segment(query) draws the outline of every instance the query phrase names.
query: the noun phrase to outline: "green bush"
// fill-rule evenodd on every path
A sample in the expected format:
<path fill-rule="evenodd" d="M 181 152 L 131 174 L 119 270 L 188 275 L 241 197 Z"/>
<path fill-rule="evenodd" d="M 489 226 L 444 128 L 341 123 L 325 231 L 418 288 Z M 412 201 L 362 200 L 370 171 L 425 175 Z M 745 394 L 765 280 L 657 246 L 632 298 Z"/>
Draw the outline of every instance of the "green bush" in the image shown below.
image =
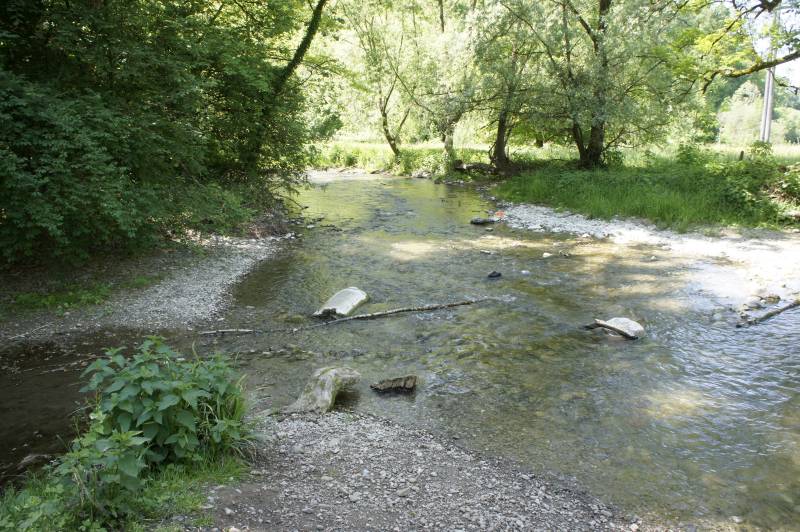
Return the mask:
<path fill-rule="evenodd" d="M 8 489 L 0 501 L 0 529 L 18 530 L 88 529 L 129 517 L 143 507 L 152 508 L 146 488 L 168 471 L 174 475 L 175 466 L 205 468 L 210 461 L 224 461 L 225 456 L 240 452 L 247 437 L 247 428 L 243 420 L 245 409 L 242 385 L 228 358 L 221 356 L 205 359 L 185 359 L 154 336 L 142 343 L 132 357 L 126 359 L 118 349 L 108 351 L 106 358 L 98 359 L 85 372 L 90 378 L 85 390 L 96 392 L 96 401 L 87 430 L 73 441 L 68 452 L 46 471 L 44 477 L 34 478 L 21 490 Z"/>
<path fill-rule="evenodd" d="M 147 465 L 175 462 L 215 454 L 235 448 L 245 435 L 242 420 L 245 410 L 241 383 L 235 380 L 235 374 L 226 358 L 219 356 L 208 359 L 186 360 L 156 338 L 151 338 L 142 343 L 133 357 L 126 358 L 116 349 L 109 351 L 106 358 L 96 360 L 85 372 L 91 376 L 85 391 L 94 391 L 98 394 L 95 415 L 97 422 L 92 428 L 104 436 L 135 431 L 146 439 L 147 446 L 145 460 Z"/>
<path fill-rule="evenodd" d="M 779 196 L 785 199 L 796 203 L 800 203 L 800 164 L 795 164 L 787 167 L 784 172 L 780 175 L 775 184 L 775 189 Z"/>

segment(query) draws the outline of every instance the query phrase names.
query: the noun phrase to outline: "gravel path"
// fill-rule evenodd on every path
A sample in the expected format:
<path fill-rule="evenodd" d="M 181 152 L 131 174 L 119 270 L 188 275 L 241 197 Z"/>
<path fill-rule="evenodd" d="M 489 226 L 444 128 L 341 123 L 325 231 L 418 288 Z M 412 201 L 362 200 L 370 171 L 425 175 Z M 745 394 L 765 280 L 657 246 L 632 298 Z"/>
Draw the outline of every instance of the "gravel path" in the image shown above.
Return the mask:
<path fill-rule="evenodd" d="M 203 530 L 454 530 L 654 530 L 636 517 L 625 517 L 578 489 L 568 479 L 539 476 L 515 464 L 488 459 L 424 431 L 405 428 L 388 421 L 351 413 L 333 413 L 320 417 L 293 416 L 280 421 L 270 418 L 262 423 L 268 439 L 247 481 L 231 486 L 218 486 L 211 489 L 206 509 L 213 513 L 214 525 Z"/>

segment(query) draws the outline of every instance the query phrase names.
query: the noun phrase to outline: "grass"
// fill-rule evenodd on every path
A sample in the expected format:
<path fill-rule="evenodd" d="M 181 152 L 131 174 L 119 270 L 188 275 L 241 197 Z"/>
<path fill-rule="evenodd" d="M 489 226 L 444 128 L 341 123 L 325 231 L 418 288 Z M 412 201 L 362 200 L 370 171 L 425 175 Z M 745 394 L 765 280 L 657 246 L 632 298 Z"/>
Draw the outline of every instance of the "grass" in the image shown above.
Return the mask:
<path fill-rule="evenodd" d="M 618 169 L 609 171 L 601 170 L 590 172 L 549 167 L 515 177 L 497 187 L 496 196 L 515 202 L 542 204 L 566 209 L 596 218 L 610 219 L 616 216 L 648 219 L 661 227 L 684 231 L 698 225 L 755 225 L 775 222 L 774 217 L 767 218 L 756 211 L 745 211 L 731 204 L 717 194 L 710 193 L 697 178 L 695 169 L 687 168 Z"/>
<path fill-rule="evenodd" d="M 206 502 L 206 486 L 228 483 L 242 478 L 246 471 L 245 463 L 237 457 L 228 456 L 215 460 L 204 460 L 188 465 L 172 465 L 146 479 L 139 497 L 130 500 L 131 514 L 120 526 L 121 530 L 137 531 L 154 530 L 170 530 L 165 520 L 177 514 L 189 517 L 186 523 L 196 526 L 204 526 L 210 524 L 210 516 L 203 512 L 202 507 Z M 8 486 L 0 497 L 0 530 L 53 530 L 63 526 L 82 526 L 87 530 L 99 530 L 98 526 L 77 513 L 77 505 L 71 504 L 55 478 L 45 472 L 30 476 L 21 488 Z"/>
<path fill-rule="evenodd" d="M 138 290 L 151 286 L 161 280 L 162 275 L 138 275 L 116 284 L 108 282 L 90 281 L 83 283 L 72 283 L 59 290 L 45 290 L 33 292 L 21 292 L 14 295 L 2 314 L 12 311 L 16 313 L 30 311 L 47 310 L 62 314 L 67 311 L 79 308 L 101 304 L 107 301 L 119 289 Z"/>
<path fill-rule="evenodd" d="M 592 217 L 608 219 L 615 217 L 644 218 L 661 227 L 684 231 L 694 228 L 713 226 L 759 226 L 778 227 L 788 224 L 783 214 L 800 206 L 800 198 L 776 199 L 772 193 L 774 181 L 781 179 L 782 166 L 800 162 L 800 146 L 775 146 L 769 159 L 760 159 L 749 155 L 739 162 L 739 152 L 749 153 L 750 147 L 714 145 L 688 150 L 674 146 L 666 146 L 623 150 L 624 164 L 601 170 L 588 171 L 576 169 L 574 150 L 569 147 L 548 145 L 543 148 L 515 147 L 510 148 L 511 158 L 523 168 L 518 175 L 500 183 L 494 191 L 497 196 L 510 201 L 541 204 L 566 209 Z M 405 145 L 400 161 L 395 161 L 386 144 L 357 142 L 335 142 L 320 148 L 318 162 L 324 166 L 353 166 L 369 170 L 387 170 L 406 176 L 420 170 L 430 171 L 434 176 L 443 174 L 433 163 L 441 160 L 441 148 L 436 145 Z M 470 162 L 487 162 L 488 145 L 472 145 L 457 151 L 461 159 Z"/>
<path fill-rule="evenodd" d="M 44 309 L 62 312 L 73 308 L 101 304 L 109 298 L 112 292 L 112 286 L 107 283 L 95 283 L 85 286 L 73 285 L 64 290 L 49 292 L 25 292 L 17 294 L 13 300 L 13 305 L 19 310 L 39 310 Z"/>

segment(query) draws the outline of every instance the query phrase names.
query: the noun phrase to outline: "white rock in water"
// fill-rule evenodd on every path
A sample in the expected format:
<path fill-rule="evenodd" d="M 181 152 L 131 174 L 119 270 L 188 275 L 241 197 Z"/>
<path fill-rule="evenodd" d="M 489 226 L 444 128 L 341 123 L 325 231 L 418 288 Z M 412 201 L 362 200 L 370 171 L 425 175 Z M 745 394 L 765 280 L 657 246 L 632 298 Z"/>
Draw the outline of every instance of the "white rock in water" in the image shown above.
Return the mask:
<path fill-rule="evenodd" d="M 319 310 L 314 313 L 314 317 L 339 316 L 347 316 L 357 307 L 369 299 L 368 295 L 363 291 L 355 287 L 350 287 L 341 290 L 328 299 L 324 305 Z"/>
<path fill-rule="evenodd" d="M 548 258 L 552 256 L 552 254 L 548 252 L 544 252 L 542 255 L 543 258 Z"/>
<path fill-rule="evenodd" d="M 620 317 L 616 317 L 604 322 L 607 324 L 623 331 L 632 336 L 640 337 L 644 335 L 645 330 L 643 326 L 637 322 L 628 318 Z"/>

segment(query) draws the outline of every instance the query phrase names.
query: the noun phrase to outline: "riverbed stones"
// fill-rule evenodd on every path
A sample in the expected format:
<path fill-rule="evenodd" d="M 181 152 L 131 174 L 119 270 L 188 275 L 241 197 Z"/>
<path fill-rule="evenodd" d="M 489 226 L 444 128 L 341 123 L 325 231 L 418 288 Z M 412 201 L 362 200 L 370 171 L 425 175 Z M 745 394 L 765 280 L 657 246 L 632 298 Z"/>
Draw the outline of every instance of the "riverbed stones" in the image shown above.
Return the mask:
<path fill-rule="evenodd" d="M 369 386 L 371 389 L 379 393 L 410 393 L 416 388 L 417 382 L 417 375 L 406 375 L 406 376 L 382 380 Z"/>
<path fill-rule="evenodd" d="M 360 305 L 369 299 L 367 293 L 356 287 L 348 287 L 338 292 L 332 296 L 324 303 L 322 307 L 313 314 L 316 317 L 343 317 L 347 316 Z"/>
<path fill-rule="evenodd" d="M 324 413 L 332 410 L 337 396 L 342 390 L 355 384 L 360 380 L 361 376 L 356 370 L 345 366 L 339 367 L 326 367 L 318 369 L 313 373 L 300 396 L 295 402 L 281 410 L 282 413 Z"/>

